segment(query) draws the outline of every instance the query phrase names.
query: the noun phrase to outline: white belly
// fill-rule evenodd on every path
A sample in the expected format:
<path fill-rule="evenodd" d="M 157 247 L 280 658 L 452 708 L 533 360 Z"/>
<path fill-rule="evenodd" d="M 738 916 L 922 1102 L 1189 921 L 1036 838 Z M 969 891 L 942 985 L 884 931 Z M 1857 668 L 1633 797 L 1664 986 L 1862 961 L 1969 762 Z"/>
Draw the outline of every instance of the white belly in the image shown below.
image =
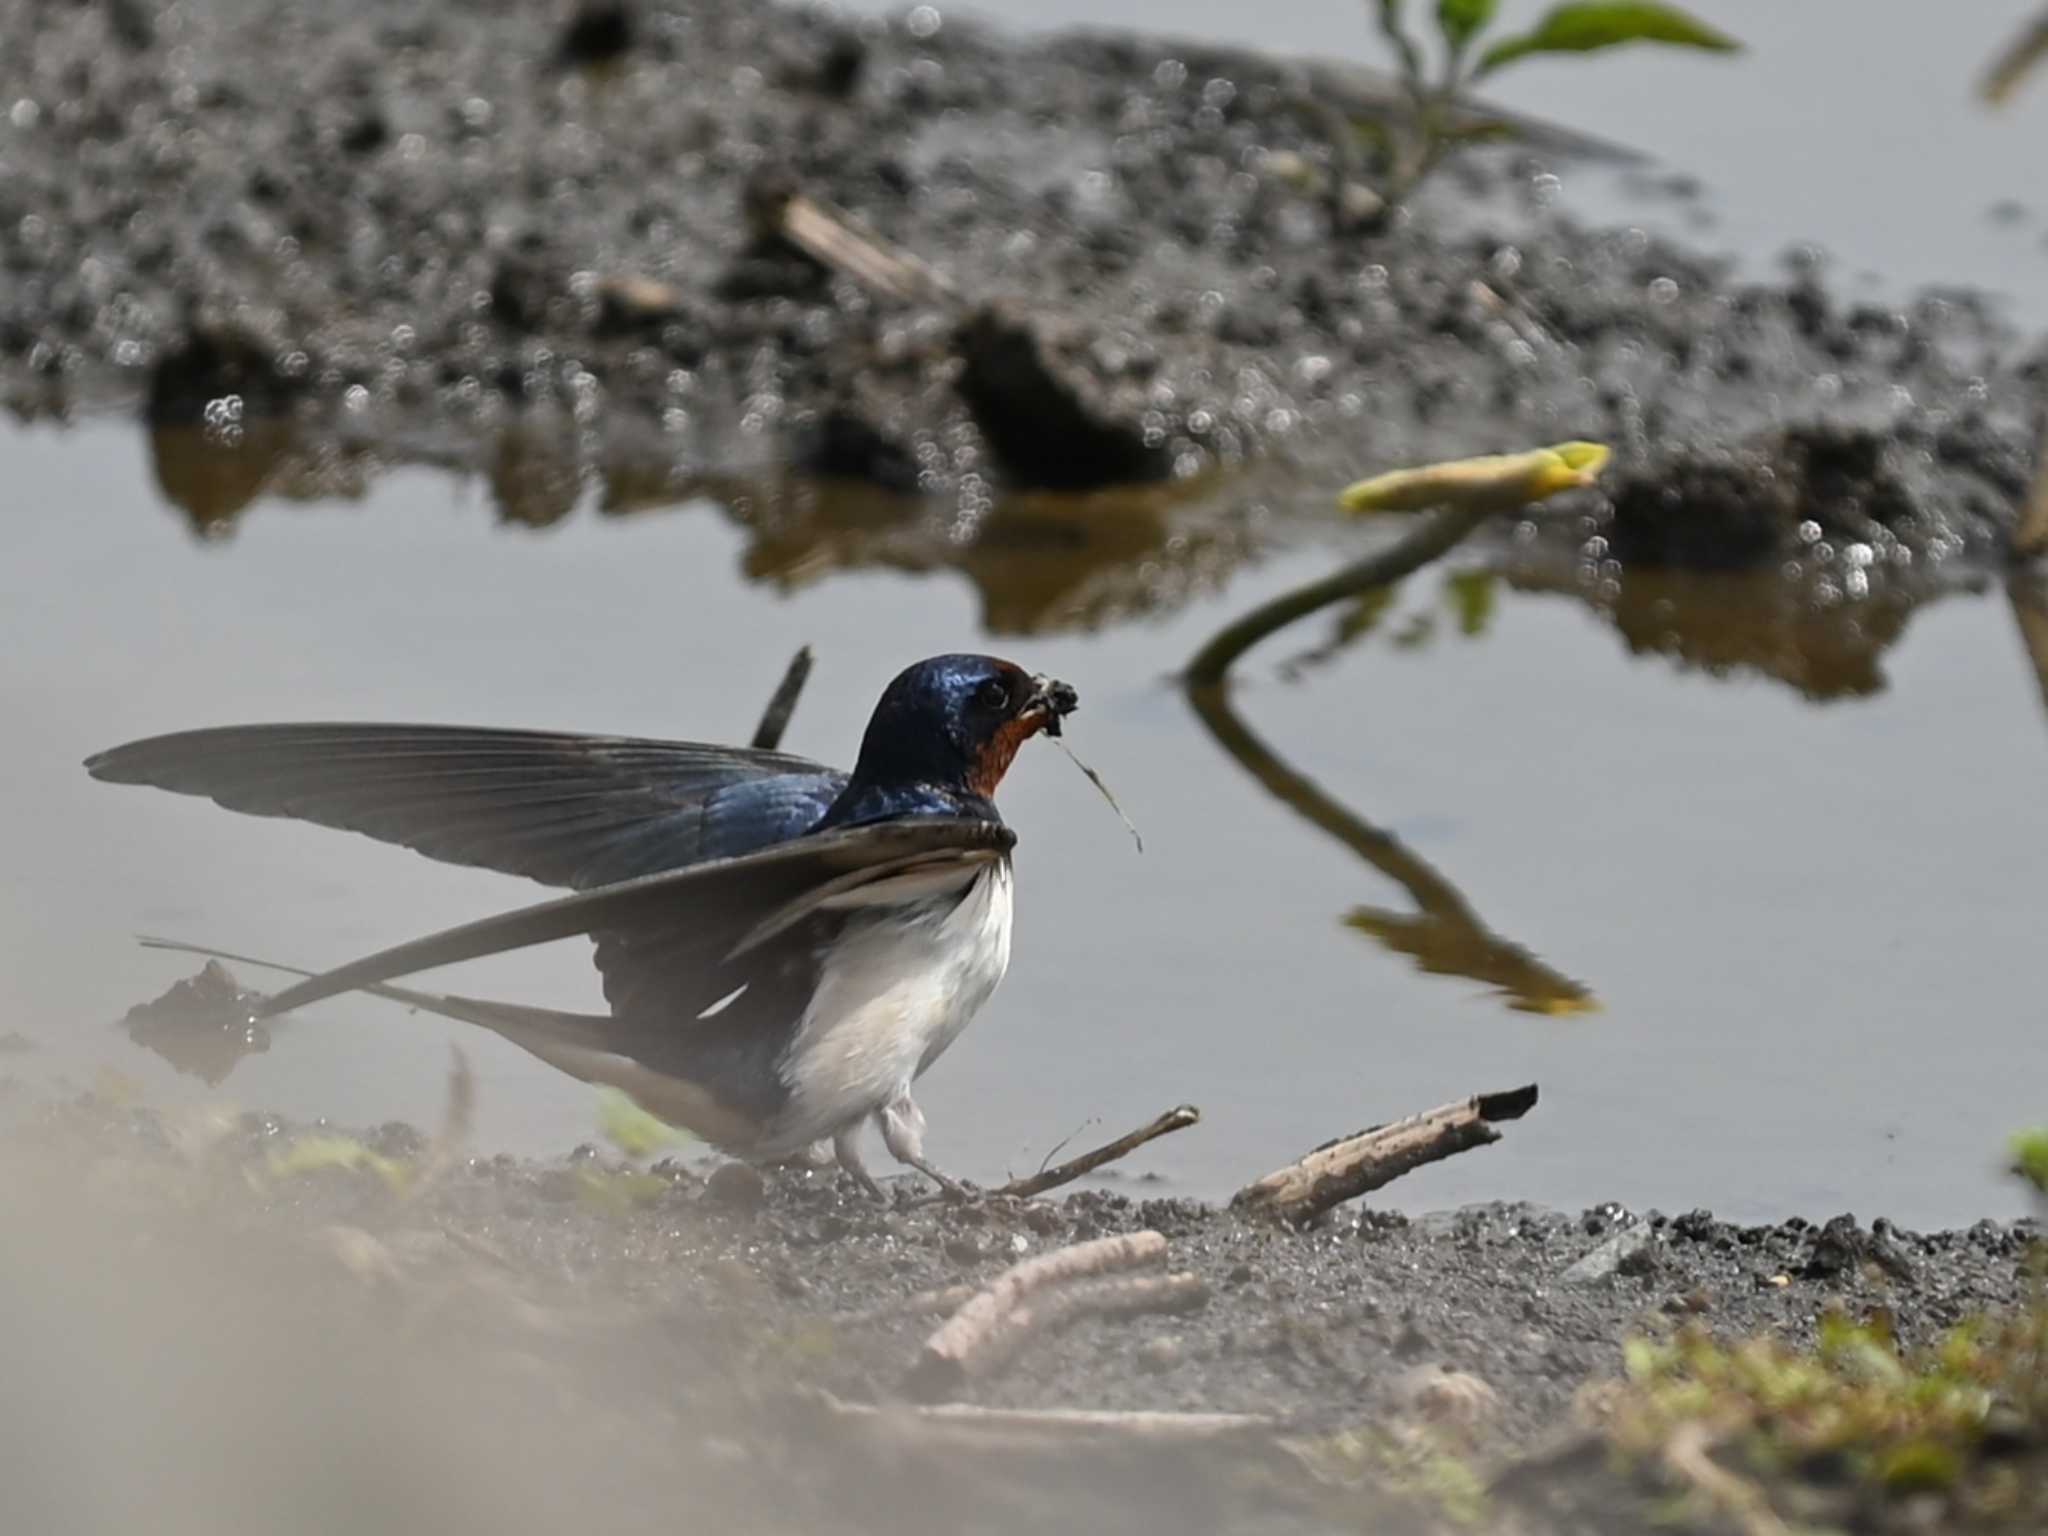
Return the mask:
<path fill-rule="evenodd" d="M 950 893 L 880 910 L 847 931 L 834 949 L 782 1067 L 793 1098 L 773 1137 L 778 1149 L 792 1151 L 878 1110 L 900 1094 L 945 1051 L 992 994 L 1007 969 L 1011 943 L 1012 871 L 1007 858 L 981 868 L 963 894 Z"/>

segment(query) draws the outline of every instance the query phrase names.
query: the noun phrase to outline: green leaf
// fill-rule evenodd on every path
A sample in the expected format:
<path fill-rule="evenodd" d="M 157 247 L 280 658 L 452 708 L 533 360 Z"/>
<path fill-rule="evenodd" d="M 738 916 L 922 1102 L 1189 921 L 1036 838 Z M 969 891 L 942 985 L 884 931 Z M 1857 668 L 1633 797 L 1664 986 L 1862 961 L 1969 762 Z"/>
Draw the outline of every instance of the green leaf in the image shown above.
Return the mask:
<path fill-rule="evenodd" d="M 1591 52 L 1633 42 L 1652 42 L 1719 52 L 1739 51 L 1740 43 L 1676 7 L 1651 0 L 1595 0 L 1591 3 L 1559 4 L 1530 32 L 1501 40 L 1486 51 L 1474 73 L 1476 78 L 1524 56 L 1543 53 Z"/>
<path fill-rule="evenodd" d="M 1491 22 L 1498 9 L 1499 0 L 1438 0 L 1437 13 L 1439 28 L 1453 52 L 1460 52 L 1469 45 L 1473 38 Z"/>
<path fill-rule="evenodd" d="M 2013 1170 L 2041 1193 L 2048 1194 L 2048 1127 L 2043 1127 L 2014 1137 L 2011 1145 L 2014 1159 Z"/>

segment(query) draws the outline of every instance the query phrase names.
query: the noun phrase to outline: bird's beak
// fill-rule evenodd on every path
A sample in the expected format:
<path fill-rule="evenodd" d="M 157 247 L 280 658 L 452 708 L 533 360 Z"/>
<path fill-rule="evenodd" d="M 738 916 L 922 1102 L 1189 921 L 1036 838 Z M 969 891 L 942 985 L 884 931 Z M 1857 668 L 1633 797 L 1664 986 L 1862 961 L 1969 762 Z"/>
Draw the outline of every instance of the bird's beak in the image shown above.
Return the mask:
<path fill-rule="evenodd" d="M 1031 678 L 1031 691 L 1018 715 L 1019 719 L 1028 722 L 1052 737 L 1062 735 L 1062 718 L 1078 709 L 1078 693 L 1069 683 L 1039 675 Z"/>

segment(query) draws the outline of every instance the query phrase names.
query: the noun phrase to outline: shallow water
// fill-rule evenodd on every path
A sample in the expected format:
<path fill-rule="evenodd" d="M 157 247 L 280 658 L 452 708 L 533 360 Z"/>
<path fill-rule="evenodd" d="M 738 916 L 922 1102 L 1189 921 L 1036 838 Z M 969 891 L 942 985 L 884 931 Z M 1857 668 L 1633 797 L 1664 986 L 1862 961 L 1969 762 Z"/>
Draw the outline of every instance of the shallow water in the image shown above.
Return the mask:
<path fill-rule="evenodd" d="M 1947 7 L 1860 3 L 1856 0 L 1695 0 L 1688 8 L 1746 44 L 1735 58 L 1648 48 L 1599 58 L 1528 61 L 1488 82 L 1488 96 L 1500 105 L 1645 152 L 1649 176 L 1696 179 L 1698 195 L 1644 198 L 1642 177 L 1589 166 L 1561 166 L 1565 209 L 1594 223 L 1637 225 L 1735 256 L 1747 270 L 1762 274 L 1783 251 L 1812 243 L 1867 292 L 1898 299 L 1927 286 L 1971 286 L 2003 296 L 2017 324 L 2048 324 L 2048 206 L 2040 202 L 2037 149 L 2048 129 L 2048 72 L 2042 72 L 2000 110 L 1984 108 L 1974 91 L 1989 60 L 2039 8 L 2036 0 L 1987 0 Z M 1224 0 L 1043 0 L 1024 11 L 984 1 L 963 10 L 1034 30 L 1082 26 L 1134 29 L 1385 67 L 1387 60 L 1367 0 L 1299 0 L 1263 7 Z M 1519 31 L 1548 9 L 1548 0 L 1503 0 L 1499 31 Z M 894 14 L 906 8 L 892 0 L 853 0 L 848 10 Z M 1416 0 L 1407 7 L 1422 33 L 1435 7 Z"/>
<path fill-rule="evenodd" d="M 2038 685 L 2003 594 L 1951 597 L 1915 613 L 1874 694 L 1822 705 L 1750 673 L 1724 680 L 1627 653 L 1616 632 L 1576 600 L 1491 586 L 1468 636 L 1442 572 L 1424 572 L 1363 640 L 1286 679 L 1280 664 L 1328 635 L 1315 620 L 1253 654 L 1236 705 L 1263 743 L 1364 823 L 1374 865 L 1270 796 L 1212 739 L 1167 677 L 1226 618 L 1328 566 L 1328 550 L 1282 551 L 1175 609 L 1119 622 L 1072 593 L 1089 553 L 912 574 L 834 566 L 858 541 L 814 538 L 785 560 L 709 501 L 606 518 L 589 499 L 545 530 L 500 523 L 482 481 L 414 468 L 364 480 L 356 500 L 256 503 L 222 536 L 202 539 L 159 494 L 143 434 L 114 422 L 0 436 L 13 490 L 8 560 L 0 564 L 0 700 L 12 744 L 0 772 L 2 1021 L 37 1043 L 0 1069 L 84 1083 L 112 1070 L 157 1098 L 206 1093 L 128 1042 L 115 1021 L 192 967 L 129 942 L 150 931 L 316 966 L 532 898 L 534 887 L 329 831 L 230 815 L 201 801 L 93 784 L 76 765 L 89 752 L 141 734 L 208 723 L 291 718 L 406 718 L 741 739 L 799 641 L 821 655 L 787 745 L 843 763 L 884 680 L 914 656 L 983 643 L 1079 685 L 1073 744 L 1106 775 L 1146 835 L 1142 857 L 1081 777 L 1048 749 L 1024 753 L 1002 796 L 1021 838 L 1016 960 L 996 1002 L 924 1084 L 936 1158 L 978 1180 L 1030 1167 L 1070 1132 L 1118 1131 L 1186 1099 L 1206 1120 L 1145 1157 L 1173 1191 L 1215 1196 L 1330 1135 L 1478 1090 L 1540 1081 L 1544 1102 L 1502 1148 L 1427 1170 L 1389 1193 L 1411 1208 L 1493 1197 L 1762 1214 L 1854 1210 L 1928 1225 L 2018 1209 L 1996 1171 L 2003 1134 L 2040 1116 L 2048 1053 L 2032 972 L 2048 737 Z M 349 999 L 290 1022 L 216 1092 L 240 1104 L 354 1123 L 437 1117 L 451 1039 L 479 1067 L 481 1146 L 555 1154 L 594 1134 L 589 1092 L 476 1032 Z M 595 1002 L 594 973 L 571 945 L 450 972 L 461 989 L 571 1007 Z M 1150 536 L 1120 530 L 1096 576 L 1142 560 Z M 1579 986 L 1599 1009 L 1526 1012 Z"/>

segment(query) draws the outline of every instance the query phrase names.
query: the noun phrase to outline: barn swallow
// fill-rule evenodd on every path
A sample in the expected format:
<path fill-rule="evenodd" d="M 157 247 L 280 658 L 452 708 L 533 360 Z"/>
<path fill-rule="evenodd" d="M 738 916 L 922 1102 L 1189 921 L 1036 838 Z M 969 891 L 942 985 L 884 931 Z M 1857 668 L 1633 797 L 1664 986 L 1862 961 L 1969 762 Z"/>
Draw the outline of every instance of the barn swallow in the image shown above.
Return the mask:
<path fill-rule="evenodd" d="M 89 758 L 93 777 L 202 795 L 229 809 L 357 831 L 444 860 L 522 875 L 575 893 L 421 938 L 305 979 L 258 1004 L 263 1018 L 350 990 L 364 990 L 482 1025 L 577 1079 L 620 1088 L 649 1112 L 749 1161 L 786 1159 L 829 1137 L 840 1165 L 872 1195 L 881 1193 L 858 1152 L 861 1127 L 874 1119 L 892 1156 L 954 1192 L 959 1187 L 927 1162 L 912 1084 L 955 1040 L 1003 978 L 1011 949 L 1013 837 L 992 799 L 1018 748 L 1039 731 L 1056 736 L 1079 700 L 1073 687 L 988 656 L 954 654 L 919 661 L 891 681 L 872 714 L 851 774 L 779 752 L 688 742 L 462 727 L 361 724 L 256 725 L 197 730 L 136 741 Z M 593 939 L 610 1015 L 571 1013 L 393 988 L 390 981 L 419 971 L 579 934 Z"/>

